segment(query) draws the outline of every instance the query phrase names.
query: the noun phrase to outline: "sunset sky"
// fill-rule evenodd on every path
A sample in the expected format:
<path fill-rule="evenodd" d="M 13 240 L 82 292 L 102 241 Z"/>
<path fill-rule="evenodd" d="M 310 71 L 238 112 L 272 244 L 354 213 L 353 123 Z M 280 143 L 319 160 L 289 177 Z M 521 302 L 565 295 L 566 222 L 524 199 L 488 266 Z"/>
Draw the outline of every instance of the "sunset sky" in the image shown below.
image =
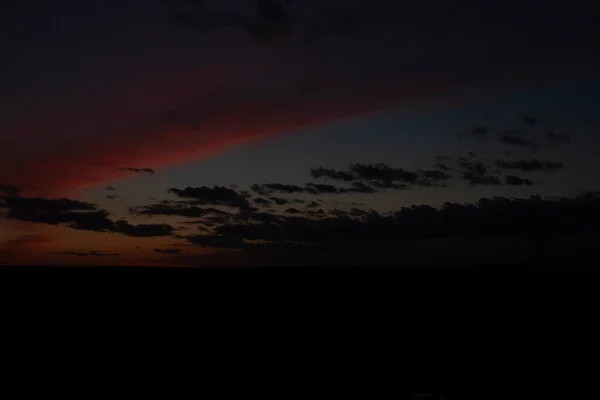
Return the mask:
<path fill-rule="evenodd" d="M 212 208 L 230 215 L 261 213 L 309 219 L 357 209 L 384 214 L 414 205 L 440 207 L 445 203 L 477 203 L 481 198 L 542 196 L 569 197 L 600 189 L 600 46 L 594 36 L 599 11 L 578 2 L 552 0 L 458 1 L 314 0 L 263 1 L 253 0 L 131 0 L 34 0 L 0 2 L 0 264 L 132 265 L 192 265 L 236 252 L 235 264 L 243 264 L 237 233 L 200 223 L 202 211 L 192 215 L 182 209 Z M 243 241 L 257 245 L 278 240 L 249 232 Z M 360 165 L 397 175 L 392 180 L 369 174 Z M 100 213 L 81 223 L 81 213 Z"/>

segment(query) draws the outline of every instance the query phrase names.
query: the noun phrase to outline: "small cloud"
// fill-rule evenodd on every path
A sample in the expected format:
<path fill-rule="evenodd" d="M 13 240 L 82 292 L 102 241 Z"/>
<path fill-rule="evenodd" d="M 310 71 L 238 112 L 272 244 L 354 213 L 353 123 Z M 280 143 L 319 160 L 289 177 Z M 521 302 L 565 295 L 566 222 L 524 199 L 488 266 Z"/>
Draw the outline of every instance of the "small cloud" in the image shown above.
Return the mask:
<path fill-rule="evenodd" d="M 538 125 L 542 123 L 543 122 L 539 119 L 533 117 L 527 116 L 523 116 L 519 119 L 521 119 L 521 121 L 530 126 L 534 128 Z"/>
<path fill-rule="evenodd" d="M 487 171 L 487 167 L 481 162 L 474 162 L 463 158 L 459 158 L 457 161 L 457 164 L 464 169 L 465 169 L 473 174 L 480 175 L 485 175 Z"/>
<path fill-rule="evenodd" d="M 212 187 L 202 186 L 200 187 L 187 187 L 183 189 L 172 188 L 167 191 L 181 198 L 192 200 L 187 203 L 189 204 L 206 205 L 221 205 L 233 207 L 238 207 L 242 209 L 246 209 L 250 207 L 249 201 L 245 195 L 239 193 L 232 189 L 221 186 L 214 186 Z"/>
<path fill-rule="evenodd" d="M 488 133 L 489 132 L 487 128 L 482 126 L 477 126 L 471 131 L 471 135 L 476 138 L 481 138 L 479 139 L 485 138 Z"/>
<path fill-rule="evenodd" d="M 310 173 L 311 177 L 315 179 L 324 178 L 330 178 L 334 180 L 343 181 L 352 181 L 356 179 L 356 178 L 352 173 L 348 172 L 320 167 L 317 168 L 311 168 Z"/>
<path fill-rule="evenodd" d="M 452 178 L 452 176 L 442 171 L 436 170 L 423 170 L 425 171 L 420 171 L 423 177 L 434 181 L 447 180 Z"/>
<path fill-rule="evenodd" d="M 533 149 L 539 147 L 534 141 L 516 135 L 512 135 L 505 133 L 500 135 L 498 139 L 502 142 L 509 145 L 517 145 L 527 147 Z"/>
<path fill-rule="evenodd" d="M 551 142 L 557 142 L 565 144 L 570 144 L 571 142 L 571 138 L 569 135 L 561 133 L 551 132 L 546 132 L 545 137 Z"/>
<path fill-rule="evenodd" d="M 296 185 L 286 184 L 272 183 L 267 184 L 255 184 L 251 185 L 250 189 L 254 192 L 262 196 L 267 196 L 274 192 L 289 193 L 303 193 L 304 189 Z"/>
<path fill-rule="evenodd" d="M 496 166 L 502 169 L 512 169 L 524 171 L 537 171 L 542 170 L 555 171 L 564 167 L 564 164 L 560 162 L 544 162 L 537 159 L 533 159 L 529 160 L 524 160 L 509 162 L 502 160 L 496 160 L 495 162 Z"/>
<path fill-rule="evenodd" d="M 286 198 L 271 196 L 273 197 L 269 197 L 269 200 L 278 205 L 285 205 L 289 203 L 289 200 L 285 199 Z"/>
<path fill-rule="evenodd" d="M 269 206 L 272 204 L 271 201 L 261 197 L 258 197 L 253 200 L 256 205 L 261 206 Z"/>
<path fill-rule="evenodd" d="M 112 187 L 114 186 L 108 185 L 104 188 L 108 191 L 116 191 L 116 188 Z"/>
<path fill-rule="evenodd" d="M 170 248 L 162 249 L 154 248 L 153 251 L 158 254 L 171 255 L 177 255 L 182 253 L 182 249 L 178 248 Z"/>
<path fill-rule="evenodd" d="M 352 184 L 352 188 L 346 188 L 340 189 L 341 194 L 342 193 L 372 193 L 376 192 L 376 190 L 370 186 L 367 185 L 362 182 L 358 181 L 360 182 L 353 182 Z"/>
<path fill-rule="evenodd" d="M 501 183 L 497 177 L 493 176 L 485 176 L 474 173 L 470 171 L 466 171 L 463 175 L 463 179 L 468 181 L 471 186 L 481 186 L 500 185 Z"/>
<path fill-rule="evenodd" d="M 529 179 L 517 177 L 518 176 L 508 175 L 505 180 L 506 184 L 510 185 L 511 186 L 533 186 L 534 184 Z"/>
<path fill-rule="evenodd" d="M 307 183 L 305 191 L 310 194 L 330 194 L 339 193 L 339 190 L 335 186 L 326 184 L 323 184 Z"/>
<path fill-rule="evenodd" d="M 305 213 L 301 210 L 294 208 L 289 208 L 285 210 L 286 213 L 295 214 L 301 214 Z"/>
<path fill-rule="evenodd" d="M 153 169 L 149 168 L 143 168 L 123 167 L 119 167 L 118 170 L 123 171 L 127 171 L 131 172 L 142 173 L 155 174 L 155 172 Z"/>

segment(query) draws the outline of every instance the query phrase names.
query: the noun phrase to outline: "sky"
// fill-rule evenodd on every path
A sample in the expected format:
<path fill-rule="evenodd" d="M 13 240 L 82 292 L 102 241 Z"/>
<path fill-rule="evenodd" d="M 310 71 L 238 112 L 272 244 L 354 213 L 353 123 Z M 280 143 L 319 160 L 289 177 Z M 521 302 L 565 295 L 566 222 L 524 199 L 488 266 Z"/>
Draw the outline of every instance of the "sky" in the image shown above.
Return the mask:
<path fill-rule="evenodd" d="M 339 246 L 346 251 L 348 242 L 365 244 L 366 231 L 386 242 L 407 239 L 397 231 L 410 230 L 412 239 L 432 235 L 397 225 L 394 212 L 413 205 L 476 204 L 483 198 L 526 198 L 537 195 L 553 198 L 572 198 L 599 188 L 600 117 L 597 112 L 600 100 L 600 48 L 593 35 L 599 10 L 580 2 L 528 0 L 495 3 L 475 1 L 248 0 L 54 1 L 31 0 L 26 2 L 7 1 L 0 4 L 0 247 L 0 264 L 128 265 L 193 265 L 215 262 L 242 265 L 277 259 L 293 252 L 290 246 Z M 332 233 L 337 239 L 295 234 L 298 230 L 323 231 L 316 223 L 363 232 L 351 238 Z M 381 224 L 394 224 L 394 234 L 381 234 Z M 367 213 L 386 219 L 374 223 Z M 337 249 L 328 249 L 326 263 Z"/>

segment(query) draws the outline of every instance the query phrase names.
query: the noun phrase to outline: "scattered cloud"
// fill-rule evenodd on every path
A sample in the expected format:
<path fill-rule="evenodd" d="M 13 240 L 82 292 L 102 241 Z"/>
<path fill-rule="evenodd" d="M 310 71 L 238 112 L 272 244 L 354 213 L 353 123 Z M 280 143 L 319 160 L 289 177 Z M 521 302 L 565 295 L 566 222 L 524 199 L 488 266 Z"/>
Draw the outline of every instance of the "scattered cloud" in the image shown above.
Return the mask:
<path fill-rule="evenodd" d="M 247 196 L 245 196 L 232 189 L 221 186 L 215 186 L 211 187 L 204 186 L 200 187 L 187 187 L 183 189 L 172 188 L 167 191 L 181 198 L 190 199 L 187 204 L 208 205 L 219 205 L 242 208 L 249 208 L 250 206 Z"/>
<path fill-rule="evenodd" d="M 572 140 L 570 136 L 570 135 L 562 133 L 558 133 L 550 131 L 545 133 L 545 137 L 551 142 L 557 142 L 565 144 L 570 144 Z"/>
<path fill-rule="evenodd" d="M 307 208 L 316 208 L 321 206 L 322 205 L 318 202 L 313 200 L 314 201 L 310 201 L 307 205 Z"/>
<path fill-rule="evenodd" d="M 271 205 L 272 204 L 271 201 L 261 197 L 256 197 L 258 198 L 253 199 L 254 203 L 259 206 L 264 206 L 266 207 Z"/>
<path fill-rule="evenodd" d="M 306 192 L 310 194 L 335 194 L 340 193 L 339 189 L 336 187 L 332 185 L 324 184 L 308 183 L 306 186 Z"/>
<path fill-rule="evenodd" d="M 518 176 L 516 176 L 510 175 L 506 176 L 506 184 L 513 186 L 521 186 L 525 185 L 526 186 L 530 186 L 535 185 L 529 179 L 517 177 Z"/>
<path fill-rule="evenodd" d="M 548 161 L 544 162 L 537 159 L 532 159 L 530 160 L 508 161 L 500 160 L 496 160 L 495 163 L 496 166 L 502 169 L 528 171 L 538 171 L 542 170 L 555 171 L 564 167 L 564 163 L 558 162 Z"/>
<path fill-rule="evenodd" d="M 485 138 L 487 135 L 489 131 L 488 130 L 486 127 L 478 126 L 479 127 L 475 127 L 471 132 L 471 135 L 476 138 Z"/>
<path fill-rule="evenodd" d="M 345 181 L 350 182 L 358 178 L 350 172 L 342 171 L 320 167 L 317 168 L 311 168 L 310 173 L 311 177 L 315 179 L 326 178 L 330 178 L 334 180 L 341 181 Z"/>
<path fill-rule="evenodd" d="M 149 168 L 140 168 L 124 167 L 120 167 L 116 169 L 120 171 L 125 171 L 138 173 L 142 173 L 155 174 L 155 172 L 153 169 Z"/>
<path fill-rule="evenodd" d="M 486 176 L 477 174 L 470 171 L 463 172 L 463 179 L 469 182 L 470 186 L 496 186 L 501 184 L 500 180 L 494 176 Z"/>
<path fill-rule="evenodd" d="M 272 201 L 270 202 L 272 202 L 278 205 L 285 205 L 289 203 L 289 200 L 285 198 L 272 196 L 268 198 Z"/>
<path fill-rule="evenodd" d="M 521 121 L 533 128 L 542 123 L 542 122 L 540 119 L 528 116 L 522 116 L 521 119 Z"/>
<path fill-rule="evenodd" d="M 487 171 L 487 169 L 486 165 L 481 162 L 476 162 L 468 160 L 463 158 L 459 158 L 457 161 L 457 164 L 464 169 L 465 169 L 469 172 L 476 175 L 485 175 Z"/>
<path fill-rule="evenodd" d="M 275 192 L 292 194 L 290 193 L 303 193 L 304 189 L 301 187 L 296 185 L 273 183 L 269 183 L 267 184 L 255 184 L 251 185 L 250 189 L 259 195 L 263 196 L 267 196 Z"/>
<path fill-rule="evenodd" d="M 534 141 L 530 139 L 524 138 L 520 136 L 504 133 L 499 136 L 499 141 L 509 145 L 515 145 L 527 147 L 533 149 L 538 148 L 538 144 L 534 142 Z"/>
<path fill-rule="evenodd" d="M 130 236 L 141 237 L 168 236 L 176 229 L 168 224 L 132 225 L 122 219 L 115 222 L 108 218 L 109 214 L 106 210 L 99 209 L 95 204 L 63 198 L 57 199 L 13 197 L 3 197 L 0 208 L 5 208 L 4 217 L 10 219 L 54 225 L 65 225 L 71 229 L 118 233 Z"/>
<path fill-rule="evenodd" d="M 420 171 L 423 176 L 424 177 L 431 180 L 436 181 L 447 180 L 452 178 L 452 176 L 442 171 L 436 170 L 426 170 L 424 171 Z"/>
<path fill-rule="evenodd" d="M 564 232 L 592 232 L 600 221 L 600 193 L 588 193 L 572 198 L 543 199 L 537 195 L 522 199 L 511 199 L 503 197 L 485 198 L 473 204 L 446 203 L 439 209 L 424 205 L 407 207 L 387 215 L 380 214 L 372 210 L 368 211 L 354 208 L 348 211 L 336 209 L 329 213 L 333 218 L 322 215 L 322 219 L 294 216 L 279 216 L 277 220 L 270 220 L 261 222 L 228 224 L 217 227 L 214 235 L 205 235 L 184 237 L 193 244 L 206 247 L 217 247 L 224 243 L 229 248 L 243 248 L 247 241 L 262 243 L 302 243 L 316 245 L 338 243 L 365 243 L 376 240 L 436 237 L 451 235 L 465 237 L 480 236 L 495 237 L 504 236 L 511 237 L 522 236 L 559 235 Z"/>

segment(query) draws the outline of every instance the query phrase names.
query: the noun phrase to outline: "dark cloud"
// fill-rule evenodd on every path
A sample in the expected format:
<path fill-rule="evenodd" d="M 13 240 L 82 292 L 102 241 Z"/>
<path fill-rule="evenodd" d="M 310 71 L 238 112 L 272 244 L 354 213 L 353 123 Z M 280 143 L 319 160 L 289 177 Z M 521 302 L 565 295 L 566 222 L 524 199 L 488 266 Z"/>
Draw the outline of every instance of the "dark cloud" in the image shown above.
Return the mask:
<path fill-rule="evenodd" d="M 533 117 L 527 116 L 522 116 L 521 119 L 521 121 L 530 126 L 534 128 L 538 125 L 542 123 L 543 122 L 539 119 Z"/>
<path fill-rule="evenodd" d="M 340 171 L 321 167 L 310 169 L 311 176 L 316 179 L 327 178 L 338 181 L 347 182 L 353 181 L 351 188 L 337 188 L 331 185 L 321 185 L 310 183 L 306 185 L 306 192 L 311 194 L 334 193 L 373 193 L 377 191 L 375 188 L 380 189 L 410 189 L 412 184 L 420 186 L 427 186 L 433 183 L 423 179 L 419 179 L 419 174 L 399 168 L 393 168 L 381 163 L 375 164 L 366 164 L 356 163 L 348 166 L 348 171 Z M 432 173 L 431 176 L 440 176 L 440 175 Z"/>
<path fill-rule="evenodd" d="M 565 144 L 570 144 L 572 140 L 570 136 L 566 134 L 562 133 L 558 133 L 550 131 L 545 133 L 545 137 L 551 142 L 557 142 Z"/>
<path fill-rule="evenodd" d="M 328 169 L 323 167 L 316 168 L 311 168 L 310 173 L 311 177 L 315 179 L 324 178 L 330 178 L 334 180 L 343 181 L 352 181 L 356 179 L 355 175 L 349 172 L 344 171 L 340 171 L 332 169 Z"/>
<path fill-rule="evenodd" d="M 351 188 L 346 188 L 340 189 L 341 194 L 342 193 L 375 193 L 376 191 L 375 189 L 359 181 L 360 182 L 353 182 Z"/>
<path fill-rule="evenodd" d="M 119 256 L 122 254 L 116 253 L 105 253 L 96 251 L 80 252 L 67 251 L 65 252 L 61 252 L 57 254 L 62 254 L 80 257 L 114 257 Z"/>
<path fill-rule="evenodd" d="M 469 157 L 476 157 L 476 154 L 473 152 L 468 152 Z"/>
<path fill-rule="evenodd" d="M 177 255 L 182 253 L 182 249 L 178 248 L 170 248 L 162 249 L 154 248 L 153 251 L 158 254 L 171 255 Z"/>
<path fill-rule="evenodd" d="M 482 176 L 486 174 L 487 169 L 486 165 L 481 162 L 476 162 L 468 160 L 464 158 L 460 158 L 457 160 L 457 164 L 464 169 L 466 169 L 470 174 Z"/>
<path fill-rule="evenodd" d="M 489 132 L 487 128 L 482 126 L 477 126 L 479 127 L 475 127 L 471 132 L 471 135 L 476 138 L 485 138 Z"/>
<path fill-rule="evenodd" d="M 155 174 L 155 172 L 153 169 L 149 168 L 141 168 L 123 167 L 119 167 L 118 170 L 123 171 L 127 171 L 131 172 L 142 173 Z"/>
<path fill-rule="evenodd" d="M 98 209 L 96 205 L 85 202 L 63 198 L 58 199 L 11 197 L 4 197 L 0 206 L 5 209 L 4 216 L 10 219 L 54 225 L 64 225 L 73 229 L 100 232 L 110 232 L 139 237 L 164 236 L 170 235 L 176 229 L 166 224 L 154 225 L 132 225 L 122 220 L 114 222 L 108 218 L 109 214 L 106 210 Z"/>
<path fill-rule="evenodd" d="M 413 187 L 408 184 L 402 183 L 398 183 L 387 181 L 370 181 L 371 185 L 373 185 L 375 188 L 382 189 L 407 190 L 412 188 Z"/>
<path fill-rule="evenodd" d="M 295 214 L 303 214 L 304 212 L 304 211 L 294 208 L 289 208 L 285 210 L 286 213 Z"/>
<path fill-rule="evenodd" d="M 463 179 L 469 182 L 470 186 L 493 186 L 501 184 L 500 180 L 494 176 L 486 176 L 474 173 L 470 171 L 463 172 Z"/>
<path fill-rule="evenodd" d="M 452 169 L 450 168 L 445 164 L 441 163 L 437 163 L 436 166 L 438 168 L 441 170 L 445 171 L 449 171 Z"/>
<path fill-rule="evenodd" d="M 224 223 L 235 217 L 234 214 L 214 208 L 204 208 L 178 203 L 160 203 L 147 206 L 132 207 L 129 211 L 131 215 L 138 216 L 179 216 L 189 218 L 203 218 L 199 221 L 186 222 L 189 223 L 201 223 L 205 225 Z"/>
<path fill-rule="evenodd" d="M 310 194 L 335 194 L 340 193 L 339 189 L 336 187 L 332 185 L 324 184 L 308 183 L 306 186 L 305 191 Z"/>
<path fill-rule="evenodd" d="M 484 198 L 474 204 L 446 203 L 439 209 L 425 205 L 405 207 L 388 215 L 357 209 L 347 211 L 336 209 L 329 213 L 335 217 L 314 218 L 291 216 L 257 223 L 229 224 L 217 227 L 214 235 L 186 237 L 191 243 L 216 248 L 223 242 L 229 248 L 240 248 L 245 240 L 267 243 L 295 243 L 318 244 L 343 243 L 368 243 L 378 240 L 448 237 L 508 237 L 550 235 L 560 235 L 565 232 L 578 233 L 594 232 L 600 220 L 600 193 L 589 193 L 573 198 L 543 199 L 537 195 L 526 199 Z"/>
<path fill-rule="evenodd" d="M 525 185 L 526 186 L 530 186 L 535 185 L 529 179 L 517 177 L 518 176 L 516 176 L 510 175 L 506 176 L 506 184 L 513 186 L 521 186 Z"/>
<path fill-rule="evenodd" d="M 268 184 L 255 184 L 251 185 L 250 189 L 254 192 L 262 196 L 267 196 L 275 192 L 286 193 L 290 194 L 293 193 L 302 193 L 305 191 L 301 186 L 285 184 L 273 183 Z"/>
<path fill-rule="evenodd" d="M 176 229 L 168 224 L 147 224 L 133 225 L 124 220 L 120 220 L 115 222 L 111 231 L 134 237 L 152 237 L 171 236 Z"/>
<path fill-rule="evenodd" d="M 167 191 L 181 198 L 192 200 L 187 202 L 188 204 L 205 205 L 220 205 L 243 208 L 249 208 L 250 206 L 247 196 L 239 193 L 232 189 L 221 186 L 215 186 L 211 187 L 204 186 L 200 187 L 187 187 L 183 189 L 172 188 Z"/>
<path fill-rule="evenodd" d="M 289 200 L 281 197 L 279 197 L 272 196 L 268 198 L 274 203 L 278 205 L 285 205 L 289 203 Z"/>
<path fill-rule="evenodd" d="M 316 201 L 311 201 L 307 204 L 307 208 L 315 208 L 320 207 L 320 203 Z"/>
<path fill-rule="evenodd" d="M 269 206 L 272 204 L 271 201 L 261 197 L 258 197 L 253 200 L 256 205 L 261 206 Z"/>
<path fill-rule="evenodd" d="M 436 156 L 435 159 L 437 161 L 448 161 L 453 159 L 454 158 L 450 156 L 438 155 L 440 156 Z"/>
<path fill-rule="evenodd" d="M 544 170 L 555 171 L 564 167 L 564 164 L 560 162 L 544 162 L 537 159 L 533 159 L 529 160 L 525 160 L 515 161 L 510 162 L 502 160 L 496 160 L 495 165 L 502 169 L 512 169 L 524 171 L 537 171 Z"/>
<path fill-rule="evenodd" d="M 436 170 L 425 170 L 420 172 L 424 178 L 434 181 L 436 181 L 447 180 L 452 178 L 452 176 L 442 171 Z"/>
<path fill-rule="evenodd" d="M 380 182 L 392 182 L 413 183 L 417 181 L 418 176 L 415 172 L 407 171 L 401 168 L 393 168 L 381 163 L 372 165 L 373 164 L 366 164 L 356 163 L 349 166 L 350 171 L 356 175 L 358 179 L 361 179 L 373 182 L 373 181 Z"/>
<path fill-rule="evenodd" d="M 116 199 L 120 197 L 119 195 L 107 195 L 106 198 L 110 200 L 112 200 Z"/>
<path fill-rule="evenodd" d="M 112 187 L 114 186 L 108 185 L 104 188 L 108 191 L 116 191 L 116 188 Z"/>
<path fill-rule="evenodd" d="M 502 142 L 509 145 L 515 145 L 527 147 L 533 149 L 538 147 L 538 144 L 531 140 L 520 136 L 504 133 L 497 138 Z"/>
<path fill-rule="evenodd" d="M 321 218 L 325 216 L 326 214 L 324 210 L 323 209 L 320 209 L 316 210 L 309 210 L 305 213 L 310 217 L 315 218 Z"/>

